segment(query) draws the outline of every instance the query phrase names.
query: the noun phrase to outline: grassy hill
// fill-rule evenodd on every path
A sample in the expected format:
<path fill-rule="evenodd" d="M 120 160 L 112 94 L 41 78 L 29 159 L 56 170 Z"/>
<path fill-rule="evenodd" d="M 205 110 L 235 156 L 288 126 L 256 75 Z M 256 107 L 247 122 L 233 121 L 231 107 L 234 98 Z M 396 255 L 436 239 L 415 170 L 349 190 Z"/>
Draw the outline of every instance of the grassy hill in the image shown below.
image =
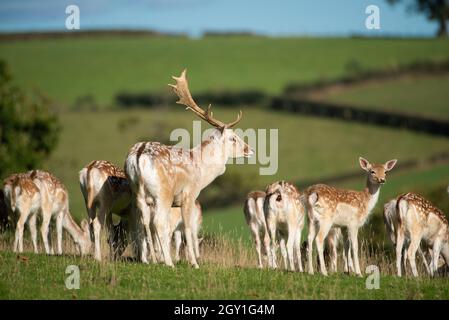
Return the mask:
<path fill-rule="evenodd" d="M 331 89 L 312 96 L 313 99 L 323 101 L 379 110 L 400 112 L 434 118 L 449 120 L 449 107 L 448 103 L 449 97 L 449 74 L 436 76 L 416 76 L 402 77 L 398 79 L 382 81 L 373 81 L 369 83 L 356 85 L 345 88 Z"/>
<path fill-rule="evenodd" d="M 197 40 L 178 38 L 151 38 L 135 36 L 124 37 L 112 37 L 73 38 L 4 42 L 0 42 L 0 56 L 10 64 L 18 83 L 28 88 L 38 87 L 59 102 L 60 108 L 72 104 L 79 96 L 92 95 L 100 105 L 110 105 L 116 93 L 120 91 L 136 92 L 165 90 L 171 75 L 176 75 L 185 67 L 189 68 L 194 85 L 193 92 L 211 89 L 258 89 L 271 93 L 279 93 L 287 84 L 337 78 L 350 72 L 355 68 L 365 70 L 389 68 L 419 60 L 440 59 L 448 58 L 449 43 L 443 40 L 425 39 L 396 40 L 392 39 L 287 38 L 241 37 L 226 38 L 218 37 L 208 37 Z"/>

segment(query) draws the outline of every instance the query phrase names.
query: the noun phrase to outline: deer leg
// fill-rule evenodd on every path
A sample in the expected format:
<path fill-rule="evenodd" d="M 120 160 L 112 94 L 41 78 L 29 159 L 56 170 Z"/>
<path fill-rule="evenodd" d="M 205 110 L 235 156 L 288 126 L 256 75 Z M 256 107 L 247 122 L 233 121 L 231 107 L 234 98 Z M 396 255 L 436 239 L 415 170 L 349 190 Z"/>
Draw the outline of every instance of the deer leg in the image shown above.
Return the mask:
<path fill-rule="evenodd" d="M 332 225 L 333 224 L 329 221 L 321 221 L 319 226 L 319 230 L 318 232 L 315 240 L 318 254 L 319 258 L 320 266 L 321 273 L 326 276 L 328 275 L 327 272 L 325 264 L 324 253 L 324 242 Z"/>
<path fill-rule="evenodd" d="M 271 252 L 270 243 L 270 239 L 266 225 L 265 224 L 263 235 L 264 247 L 267 257 L 268 262 L 268 266 L 272 268 L 273 267 L 272 262 Z"/>
<path fill-rule="evenodd" d="M 192 221 L 192 209 L 193 204 L 192 199 L 185 198 L 183 202 L 181 209 L 182 216 L 184 224 L 184 233 L 186 240 L 186 246 L 187 256 L 189 256 L 191 264 L 196 268 L 199 268 L 196 258 L 194 250 L 194 239 L 192 235 L 192 232 L 194 229 Z"/>
<path fill-rule="evenodd" d="M 356 227 L 350 227 L 352 228 L 348 228 L 349 237 L 350 237 L 354 263 L 355 271 L 356 275 L 361 276 L 362 276 L 360 268 L 358 252 L 358 228 Z"/>
<path fill-rule="evenodd" d="M 199 227 L 198 222 L 197 224 L 198 219 L 195 215 L 194 218 L 193 216 L 194 222 L 192 226 L 192 232 L 194 247 L 195 255 L 198 260 L 200 258 L 199 241 L 198 237 L 199 229 L 200 225 Z"/>
<path fill-rule="evenodd" d="M 256 249 L 258 262 L 258 268 L 263 268 L 262 258 L 261 249 L 261 245 L 260 234 L 257 226 L 253 223 L 251 223 L 251 231 L 254 241 Z"/>
<path fill-rule="evenodd" d="M 57 215 L 56 219 L 56 223 L 57 243 L 57 253 L 58 255 L 62 255 L 62 244 L 63 226 L 63 222 L 65 211 L 61 210 Z"/>
<path fill-rule="evenodd" d="M 37 241 L 37 237 L 36 220 L 37 215 L 36 213 L 32 213 L 30 217 L 28 223 L 28 225 L 32 241 L 34 252 L 34 253 L 38 253 Z"/>
<path fill-rule="evenodd" d="M 337 232 L 335 229 L 331 229 L 326 239 L 327 243 L 330 253 L 331 268 L 331 272 L 337 272 L 337 260 L 338 256 L 337 255 L 338 237 Z"/>
<path fill-rule="evenodd" d="M 23 240 L 24 226 L 27 220 L 28 216 L 25 209 L 20 209 L 16 208 L 16 212 L 18 213 L 19 218 L 16 225 L 15 240 L 14 251 L 19 253 L 23 252 Z"/>
<path fill-rule="evenodd" d="M 42 215 L 41 234 L 44 245 L 44 247 L 46 254 L 53 254 L 50 244 L 49 244 L 51 236 L 49 232 L 51 219 L 51 213 L 50 208 L 46 207 L 43 207 L 41 211 Z"/>
<path fill-rule="evenodd" d="M 442 246 L 442 243 L 440 239 L 436 239 L 434 242 L 433 246 L 433 250 L 431 266 L 431 275 L 433 276 L 437 273 L 438 269 L 438 264 L 441 250 Z"/>
<path fill-rule="evenodd" d="M 276 224 L 270 219 L 267 223 L 267 228 L 269 236 L 271 240 L 270 253 L 271 261 L 269 264 L 271 268 L 276 269 L 277 269 L 277 265 L 276 248 L 277 243 L 276 242 L 276 235 L 277 237 L 276 230 Z"/>
<path fill-rule="evenodd" d="M 171 256 L 170 251 L 170 230 L 169 221 L 168 221 L 170 213 L 172 201 L 168 201 L 160 198 L 156 202 L 155 207 L 155 211 L 154 220 L 153 224 L 155 228 L 157 237 L 160 245 L 163 258 L 166 265 L 172 267 L 174 266 Z"/>
<path fill-rule="evenodd" d="M 421 240 L 421 236 L 416 236 L 410 235 L 412 236 L 408 250 L 408 259 L 409 259 L 412 272 L 413 276 L 416 277 L 418 276 L 418 272 L 416 266 L 416 252 L 419 246 Z"/>
<path fill-rule="evenodd" d="M 418 252 L 420 255 L 422 259 L 426 269 L 426 272 L 430 275 L 431 273 L 429 265 L 426 257 L 424 253 L 421 248 L 421 246 L 418 247 Z"/>
<path fill-rule="evenodd" d="M 137 196 L 137 205 L 140 215 L 139 219 L 141 226 L 142 230 L 143 230 L 141 239 L 139 239 L 141 244 L 141 256 L 140 258 L 143 263 L 148 263 L 147 256 L 147 248 L 149 248 L 151 261 L 154 263 L 157 263 L 156 255 L 155 254 L 154 247 L 153 238 L 151 230 L 151 209 L 145 200 L 145 194 L 142 187 L 141 187 Z"/>
<path fill-rule="evenodd" d="M 316 232 L 316 227 L 315 222 L 311 219 L 309 219 L 309 221 L 308 228 L 309 226 L 308 237 L 307 249 L 308 259 L 308 271 L 309 275 L 314 273 L 313 262 L 313 241 L 315 240 Z"/>
<path fill-rule="evenodd" d="M 396 243 L 396 261 L 397 273 L 398 277 L 401 277 L 402 275 L 402 257 L 401 257 L 403 249 L 404 243 L 404 235 L 402 231 L 398 230 L 397 232 Z M 406 259 L 404 254 L 404 265 L 405 263 L 405 259 Z"/>
<path fill-rule="evenodd" d="M 180 250 L 182 242 L 182 234 L 180 230 L 175 230 L 174 232 L 175 248 L 175 263 L 178 263 L 180 260 Z"/>
<path fill-rule="evenodd" d="M 294 251 L 295 243 L 297 239 L 297 231 L 295 226 L 294 228 L 290 228 L 288 232 L 287 243 L 287 255 L 289 267 L 287 268 L 291 271 L 295 271 L 295 267 L 293 251 Z"/>
<path fill-rule="evenodd" d="M 301 245 L 302 231 L 303 230 L 299 229 L 296 236 L 295 246 L 296 256 L 298 264 L 299 271 L 301 272 L 305 271 L 303 269 L 301 251 Z"/>
<path fill-rule="evenodd" d="M 284 269 L 287 270 L 288 270 L 288 261 L 287 254 L 286 243 L 285 238 L 281 235 L 280 234 L 280 239 L 279 244 L 281 253 L 283 260 Z"/>

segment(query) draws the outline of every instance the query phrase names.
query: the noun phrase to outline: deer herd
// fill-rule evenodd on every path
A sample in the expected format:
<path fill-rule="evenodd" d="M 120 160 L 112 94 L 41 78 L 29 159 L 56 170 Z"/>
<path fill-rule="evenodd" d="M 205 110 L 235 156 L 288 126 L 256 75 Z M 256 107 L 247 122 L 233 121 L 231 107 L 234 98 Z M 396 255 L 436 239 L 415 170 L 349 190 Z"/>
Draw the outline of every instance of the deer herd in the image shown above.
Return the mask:
<path fill-rule="evenodd" d="M 173 240 L 175 249 L 174 262 L 180 261 L 180 248 L 185 243 L 185 254 L 192 267 L 199 268 L 200 244 L 199 233 L 202 221 L 202 208 L 197 199 L 201 191 L 225 171 L 229 158 L 249 157 L 255 152 L 232 129 L 242 118 L 241 111 L 234 122 L 224 123 L 213 117 L 210 104 L 206 110 L 199 107 L 190 95 L 185 69 L 179 77 L 173 77 L 176 83 L 169 85 L 179 98 L 177 102 L 214 127 L 211 133 L 198 145 L 190 150 L 153 142 L 137 142 L 128 152 L 123 170 L 108 161 L 98 160 L 92 161 L 79 172 L 79 181 L 87 212 L 87 219 L 82 219 L 80 227 L 70 215 L 68 192 L 62 183 L 49 172 L 38 170 L 9 175 L 3 182 L 3 200 L 15 227 L 14 252 L 22 252 L 24 227 L 28 225 L 34 250 L 38 253 L 36 221 L 39 216 L 41 221 L 40 233 L 46 254 L 54 254 L 50 225 L 53 218 L 56 226 L 56 254 L 63 254 L 63 229 L 71 236 L 78 254 L 85 255 L 92 252 L 96 260 L 102 260 L 102 227 L 106 232 L 112 260 L 122 255 L 128 244 L 132 244 L 135 254 L 142 263 L 161 263 L 174 267 L 171 250 Z M 358 162 L 366 175 L 366 187 L 361 191 L 345 190 L 322 184 L 313 185 L 301 191 L 291 183 L 282 180 L 270 184 L 263 190 L 249 192 L 245 200 L 243 211 L 256 247 L 258 268 L 263 268 L 265 261 L 270 268 L 278 269 L 277 252 L 279 247 L 285 269 L 303 272 L 301 239 L 304 226 L 308 225 L 307 246 L 307 272 L 314 273 L 313 246 L 315 241 L 320 270 L 323 275 L 328 275 L 324 253 L 326 247 L 330 254 L 330 268 L 333 273 L 337 271 L 338 252 L 341 245 L 345 272 L 353 272 L 360 277 L 358 230 L 365 224 L 378 201 L 381 186 L 386 182 L 386 174 L 395 167 L 397 159 L 376 165 L 361 157 Z M 414 277 L 418 275 L 415 256 L 418 250 L 428 274 L 434 275 L 437 270 L 440 257 L 449 265 L 449 225 L 444 213 L 420 195 L 406 192 L 384 205 L 384 220 L 387 232 L 396 250 L 397 275 L 401 276 L 408 260 Z M 113 223 L 113 213 L 121 219 L 117 224 Z M 426 250 L 421 250 L 421 241 L 425 244 Z"/>

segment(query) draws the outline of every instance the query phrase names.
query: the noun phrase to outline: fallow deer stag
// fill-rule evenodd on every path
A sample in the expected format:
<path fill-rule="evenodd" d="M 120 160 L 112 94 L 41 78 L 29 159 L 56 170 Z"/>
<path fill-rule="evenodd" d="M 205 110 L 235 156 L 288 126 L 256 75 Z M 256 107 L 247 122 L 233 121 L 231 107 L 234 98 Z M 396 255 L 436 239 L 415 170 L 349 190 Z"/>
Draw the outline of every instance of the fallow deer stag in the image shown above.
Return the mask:
<path fill-rule="evenodd" d="M 268 185 L 266 189 L 266 197 L 264 203 L 264 211 L 269 235 L 271 242 L 271 253 L 269 256 L 271 259 L 271 266 L 276 267 L 276 237 L 278 236 L 286 242 L 287 257 L 289 270 L 295 271 L 295 260 L 297 260 L 299 269 L 302 273 L 303 270 L 300 247 L 301 235 L 304 225 L 305 209 L 300 199 L 300 194 L 296 187 L 292 184 L 284 181 L 279 181 Z"/>
<path fill-rule="evenodd" d="M 121 217 L 121 224 L 115 228 L 117 230 L 128 224 L 129 215 L 131 200 L 131 192 L 129 184 L 123 171 L 119 168 L 110 162 L 102 160 L 94 160 L 82 169 L 79 173 L 80 188 L 84 197 L 95 246 L 95 252 L 94 256 L 96 260 L 101 260 L 101 228 L 106 224 L 108 232 L 113 234 L 109 234 L 109 242 L 112 254 L 116 254 L 120 242 L 122 242 L 120 235 L 124 235 L 123 232 L 119 232 L 115 235 L 112 218 L 112 212 Z"/>
<path fill-rule="evenodd" d="M 89 230 L 87 222 L 81 222 L 82 229 L 75 223 L 70 214 L 69 209 L 69 200 L 67 191 L 64 185 L 54 176 L 48 172 L 40 170 L 34 170 L 26 173 L 38 188 L 41 196 L 41 203 L 40 210 L 42 217 L 41 233 L 46 254 L 52 254 L 53 250 L 49 244 L 51 236 L 49 232 L 51 219 L 56 216 L 57 246 L 57 253 L 62 255 L 62 235 L 63 227 L 69 233 L 76 245 L 78 250 L 82 255 L 87 254 L 90 250 L 91 243 Z"/>
<path fill-rule="evenodd" d="M 41 206 L 41 196 L 37 187 L 27 174 L 13 174 L 5 179 L 3 183 L 3 191 L 7 208 L 11 214 L 12 218 L 16 225 L 14 246 L 13 248 L 14 252 L 23 252 L 23 239 L 24 225 L 28 224 L 31 236 L 34 252 L 38 253 L 37 241 L 36 218 Z"/>
<path fill-rule="evenodd" d="M 387 233 L 391 241 L 396 249 L 397 240 L 401 235 L 404 235 L 404 231 L 400 222 L 399 213 L 397 209 L 397 197 L 387 202 L 384 206 L 384 222 L 386 227 Z M 401 252 L 400 254 L 403 258 L 403 264 L 405 270 L 407 263 L 407 250 L 409 246 L 410 240 L 404 236 L 403 248 L 400 248 Z M 423 260 L 427 273 L 430 274 L 431 272 L 425 255 L 420 246 L 418 246 L 418 251 Z M 401 259 L 399 259 L 396 266 L 398 276 L 401 276 Z M 396 253 L 396 257 L 399 255 Z"/>
<path fill-rule="evenodd" d="M 440 252 L 448 266 L 449 264 L 449 227 L 447 219 L 442 211 L 425 198 L 415 193 L 407 193 L 398 197 L 396 210 L 397 208 L 399 215 L 399 224 L 396 245 L 396 262 L 398 270 L 398 276 L 401 276 L 401 255 L 405 238 L 410 239 L 407 254 L 410 264 L 413 276 L 418 277 L 418 272 L 416 266 L 416 252 L 420 246 L 421 240 L 425 240 L 432 249 L 432 260 L 430 264 L 430 274 L 432 275 L 437 271 Z"/>
<path fill-rule="evenodd" d="M 183 149 L 178 147 L 163 145 L 157 142 L 141 142 L 134 145 L 129 151 L 125 165 L 125 171 L 136 199 L 138 218 L 143 228 L 143 235 L 140 242 L 140 254 L 142 262 L 147 263 L 147 244 L 151 255 L 155 255 L 152 237 L 153 228 L 162 248 L 163 257 L 166 265 L 174 266 L 170 255 L 170 232 L 167 221 L 171 207 L 181 207 L 181 212 L 184 223 L 184 231 L 188 256 L 192 265 L 198 269 L 196 256 L 199 254 L 194 246 L 197 236 L 192 230 L 194 222 L 192 216 L 194 203 L 200 192 L 218 176 L 224 174 L 226 167 L 226 163 L 229 158 L 248 157 L 254 152 L 232 129 L 242 118 L 241 111 L 236 120 L 227 124 L 220 121 L 213 117 L 210 107 L 206 111 L 199 107 L 193 99 L 190 93 L 186 76 L 186 69 L 179 77 L 174 77 L 176 85 L 170 85 L 179 98 L 178 104 L 184 105 L 200 118 L 215 127 L 209 136 L 200 144 L 192 149 Z"/>
<path fill-rule="evenodd" d="M 262 191 L 253 191 L 248 194 L 244 204 L 244 212 L 246 221 L 251 231 L 252 236 L 255 243 L 258 260 L 258 267 L 263 269 L 262 256 L 262 245 L 261 238 L 263 241 L 263 246 L 264 252 L 267 256 L 269 266 L 271 266 L 271 257 L 270 240 L 267 228 L 264 212 L 264 203 L 266 194 Z"/>
<path fill-rule="evenodd" d="M 131 220 L 131 190 L 127 179 L 123 171 L 111 162 L 103 160 L 94 160 L 82 169 L 79 173 L 80 188 L 84 197 L 86 206 L 90 220 L 94 230 L 93 234 L 95 243 L 95 258 L 101 261 L 101 228 L 105 223 L 109 232 L 109 242 L 111 251 L 115 257 L 121 256 L 128 243 L 133 223 Z M 182 220 L 180 208 L 171 208 L 170 217 L 170 235 L 174 235 L 176 251 L 175 260 L 179 261 L 179 253 L 182 241 Z M 195 205 L 193 214 L 195 223 L 193 229 L 195 233 L 198 233 L 202 220 L 201 206 L 197 200 Z M 120 216 L 120 222 L 114 226 L 112 220 L 112 212 Z"/>
<path fill-rule="evenodd" d="M 346 227 L 352 249 L 352 256 L 356 275 L 361 275 L 358 252 L 358 230 L 365 222 L 378 200 L 380 188 L 386 181 L 386 173 L 394 168 L 397 160 L 391 160 L 383 164 L 370 164 L 368 160 L 361 157 L 359 159 L 360 166 L 367 172 L 367 177 L 366 188 L 362 191 L 356 191 L 340 189 L 322 184 L 318 184 L 310 187 L 306 190 L 307 202 L 306 200 L 309 222 L 308 247 L 308 255 L 309 273 L 313 273 L 313 263 L 312 258 L 313 242 L 315 239 L 319 258 L 321 273 L 327 275 L 323 252 L 323 245 L 329 231 L 333 226 Z"/>

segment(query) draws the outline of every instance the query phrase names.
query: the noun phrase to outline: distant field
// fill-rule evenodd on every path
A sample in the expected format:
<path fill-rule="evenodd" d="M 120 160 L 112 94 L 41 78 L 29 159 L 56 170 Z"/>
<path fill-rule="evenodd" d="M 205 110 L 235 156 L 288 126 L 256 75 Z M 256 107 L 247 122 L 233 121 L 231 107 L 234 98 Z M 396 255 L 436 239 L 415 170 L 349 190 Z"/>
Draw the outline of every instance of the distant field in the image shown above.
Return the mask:
<path fill-rule="evenodd" d="M 193 86 L 193 92 L 211 89 L 259 89 L 271 93 L 279 93 L 287 84 L 337 78 L 348 73 L 354 66 L 366 70 L 392 67 L 420 60 L 439 59 L 447 58 L 449 50 L 449 42 L 435 39 L 410 40 L 378 39 L 332 39 L 286 38 L 282 39 L 245 37 L 225 38 L 207 38 L 196 40 L 169 38 L 121 37 L 101 37 L 86 39 L 63 39 L 5 42 L 0 43 L 0 58 L 4 58 L 10 65 L 18 83 L 28 88 L 39 87 L 46 93 L 57 100 L 62 108 L 74 102 L 77 97 L 91 94 L 99 104 L 111 104 L 115 95 L 121 91 L 137 92 L 166 90 L 166 83 L 170 82 L 170 76 L 178 74 L 184 67 L 189 68 Z"/>
<path fill-rule="evenodd" d="M 442 75 L 438 76 L 415 76 L 405 77 L 397 80 L 375 81 L 371 83 L 355 85 L 351 87 L 332 90 L 317 94 L 314 99 L 342 104 L 346 104 L 378 110 L 393 111 L 419 115 L 429 117 L 440 119 L 449 119 L 449 75 Z"/>
<path fill-rule="evenodd" d="M 449 150 L 449 140 L 447 139 L 404 131 L 310 117 L 295 116 L 254 108 L 244 109 L 244 117 L 241 123 L 242 128 L 279 129 L 278 173 L 273 176 L 258 176 L 259 165 L 229 165 L 226 174 L 241 174 L 244 181 L 251 181 L 251 186 L 256 189 L 262 188 L 269 182 L 279 179 L 298 181 L 332 175 L 359 169 L 357 158 L 362 155 L 374 162 L 398 158 L 399 162 L 411 159 L 421 159 L 434 153 Z M 69 188 L 72 212 L 75 216 L 80 217 L 86 214 L 78 182 L 78 171 L 92 159 L 106 159 L 122 166 L 129 148 L 139 140 L 167 141 L 173 128 L 186 128 L 191 130 L 194 116 L 176 104 L 166 110 L 142 111 L 137 110 L 126 112 L 68 113 L 60 114 L 63 128 L 59 145 L 44 167 L 55 173 Z M 216 108 L 215 116 L 224 119 L 233 119 L 237 111 L 233 110 Z M 202 128 L 207 128 L 203 123 Z"/>

